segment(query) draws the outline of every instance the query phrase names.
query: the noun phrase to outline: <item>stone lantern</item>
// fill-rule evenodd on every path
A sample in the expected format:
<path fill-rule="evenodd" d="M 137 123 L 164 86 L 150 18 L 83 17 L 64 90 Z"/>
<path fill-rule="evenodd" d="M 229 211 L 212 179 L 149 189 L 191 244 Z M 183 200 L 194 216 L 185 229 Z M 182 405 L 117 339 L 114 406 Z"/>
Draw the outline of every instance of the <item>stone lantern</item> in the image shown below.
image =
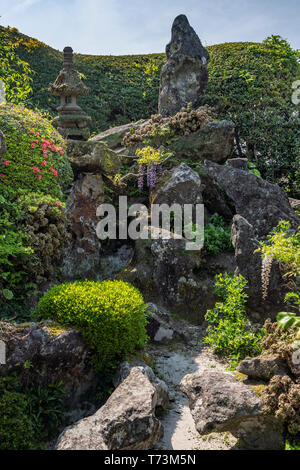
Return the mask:
<path fill-rule="evenodd" d="M 65 47 L 64 51 L 64 58 L 63 67 L 54 83 L 51 83 L 49 87 L 49 92 L 54 95 L 60 97 L 60 105 L 57 109 L 59 115 L 53 120 L 53 124 L 61 135 L 65 138 L 76 140 L 86 140 L 89 138 L 90 134 L 89 126 L 91 119 L 81 108 L 77 103 L 77 98 L 80 96 L 85 96 L 89 93 L 89 89 L 82 81 L 78 72 L 74 70 L 73 59 L 73 51 L 71 47 Z"/>

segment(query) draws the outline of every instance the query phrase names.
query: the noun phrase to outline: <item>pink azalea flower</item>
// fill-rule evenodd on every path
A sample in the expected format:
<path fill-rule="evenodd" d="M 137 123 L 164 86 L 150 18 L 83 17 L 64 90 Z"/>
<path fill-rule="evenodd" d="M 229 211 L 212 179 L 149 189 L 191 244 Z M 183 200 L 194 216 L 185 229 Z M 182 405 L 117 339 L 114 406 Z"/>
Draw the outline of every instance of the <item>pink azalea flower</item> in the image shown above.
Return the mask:
<path fill-rule="evenodd" d="M 56 206 L 60 207 L 61 206 L 61 202 L 59 201 L 57 201 L 53 204 Z"/>
<path fill-rule="evenodd" d="M 6 160 L 6 161 L 3 162 L 3 165 L 8 166 L 10 165 L 10 162 Z"/>
<path fill-rule="evenodd" d="M 39 168 L 38 168 L 35 166 L 33 166 L 33 171 L 35 175 L 37 173 L 40 172 Z"/>
<path fill-rule="evenodd" d="M 41 164 L 42 166 L 43 164 L 43 166 L 47 164 L 47 161 L 45 160 L 43 160 Z"/>
<path fill-rule="evenodd" d="M 51 167 L 50 170 L 53 174 L 54 177 L 56 178 L 58 176 L 58 172 L 54 169 Z"/>
<path fill-rule="evenodd" d="M 42 179 L 42 175 L 40 174 L 39 173 L 38 178 L 41 180 Z"/>
<path fill-rule="evenodd" d="M 35 133 L 34 132 L 34 130 L 32 129 L 28 132 L 31 134 Z"/>
<path fill-rule="evenodd" d="M 35 148 L 35 144 L 33 144 L 35 143 L 31 144 L 31 148 L 35 149 L 33 148 Z"/>

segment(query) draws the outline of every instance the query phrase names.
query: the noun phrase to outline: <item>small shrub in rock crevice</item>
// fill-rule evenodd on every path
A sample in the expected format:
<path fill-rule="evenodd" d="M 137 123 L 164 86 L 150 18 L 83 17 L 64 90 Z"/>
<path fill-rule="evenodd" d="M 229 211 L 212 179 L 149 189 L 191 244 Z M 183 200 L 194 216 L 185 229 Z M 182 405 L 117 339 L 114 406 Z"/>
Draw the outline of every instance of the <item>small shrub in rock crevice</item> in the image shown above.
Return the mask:
<path fill-rule="evenodd" d="M 144 347 L 147 337 L 145 326 L 147 321 L 145 313 L 146 305 L 141 294 L 135 287 L 121 281 L 108 281 L 100 282 L 87 281 L 70 283 L 54 286 L 39 302 L 36 313 L 41 318 L 54 319 L 63 324 L 80 327 L 84 338 L 89 346 L 97 352 L 97 368 L 108 368 L 115 365 L 115 361 L 123 358 L 129 353 L 133 353 L 135 349 Z"/>
<path fill-rule="evenodd" d="M 214 309 L 207 310 L 205 318 L 209 325 L 207 329 L 207 335 L 204 342 L 210 345 L 216 354 L 228 357 L 231 361 L 231 368 L 235 367 L 237 363 L 247 356 L 254 356 L 260 353 L 261 349 L 260 341 L 264 334 L 263 329 L 255 332 L 247 318 L 246 313 L 246 305 L 247 295 L 245 291 L 247 284 L 246 279 L 241 275 L 234 277 L 227 274 L 220 274 L 216 277 L 215 290 L 216 294 L 221 298 L 222 302 L 217 302 Z"/>
<path fill-rule="evenodd" d="M 231 235 L 231 226 L 226 224 L 226 223 L 220 215 L 216 214 L 212 215 L 208 222 L 205 226 L 204 235 L 204 247 L 208 254 L 217 254 L 228 249 L 232 248 Z"/>

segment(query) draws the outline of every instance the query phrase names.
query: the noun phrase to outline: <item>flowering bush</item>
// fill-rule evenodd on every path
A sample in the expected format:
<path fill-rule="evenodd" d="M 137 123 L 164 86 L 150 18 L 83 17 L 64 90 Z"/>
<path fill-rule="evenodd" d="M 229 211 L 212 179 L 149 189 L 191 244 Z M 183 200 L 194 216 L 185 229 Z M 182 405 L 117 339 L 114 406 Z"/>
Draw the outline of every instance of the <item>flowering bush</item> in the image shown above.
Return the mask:
<path fill-rule="evenodd" d="M 145 309 L 146 305 L 140 292 L 130 284 L 119 281 L 112 281 L 96 282 L 87 281 L 63 284 L 55 286 L 40 300 L 36 312 L 39 318 L 54 319 L 65 325 L 79 326 L 87 343 L 97 352 L 97 365 L 102 368 L 112 366 L 116 359 L 121 359 L 129 353 L 133 353 L 136 348 L 143 348 L 147 338 L 145 327 L 146 323 Z"/>
<path fill-rule="evenodd" d="M 5 159 L 0 167 L 0 193 L 1 191 L 1 186 L 6 185 L 15 190 L 23 189 L 48 194 L 59 199 L 62 197 L 62 190 L 68 186 L 72 180 L 72 171 L 65 154 L 64 145 L 64 141 L 48 120 L 44 118 L 38 113 L 29 110 L 21 106 L 11 105 L 2 105 L 0 108 L 0 129 L 4 132 L 7 146 L 7 151 L 5 155 Z"/>

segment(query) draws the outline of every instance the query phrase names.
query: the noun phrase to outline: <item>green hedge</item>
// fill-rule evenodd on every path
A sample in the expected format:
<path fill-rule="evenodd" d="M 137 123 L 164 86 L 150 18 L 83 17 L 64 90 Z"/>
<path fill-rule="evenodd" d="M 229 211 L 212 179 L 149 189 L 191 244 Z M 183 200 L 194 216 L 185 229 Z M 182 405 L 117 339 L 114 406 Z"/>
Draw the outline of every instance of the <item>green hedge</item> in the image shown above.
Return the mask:
<path fill-rule="evenodd" d="M 85 281 L 58 285 L 51 288 L 39 302 L 36 312 L 38 318 L 53 319 L 63 324 L 80 327 L 87 344 L 97 352 L 97 362 L 100 367 L 110 367 L 116 359 L 121 359 L 129 353 L 133 353 L 136 348 L 142 348 L 145 344 L 147 337 L 145 328 L 146 324 L 146 317 L 145 313 L 146 305 L 140 292 L 130 284 L 119 281 L 107 281 L 101 282 Z"/>

